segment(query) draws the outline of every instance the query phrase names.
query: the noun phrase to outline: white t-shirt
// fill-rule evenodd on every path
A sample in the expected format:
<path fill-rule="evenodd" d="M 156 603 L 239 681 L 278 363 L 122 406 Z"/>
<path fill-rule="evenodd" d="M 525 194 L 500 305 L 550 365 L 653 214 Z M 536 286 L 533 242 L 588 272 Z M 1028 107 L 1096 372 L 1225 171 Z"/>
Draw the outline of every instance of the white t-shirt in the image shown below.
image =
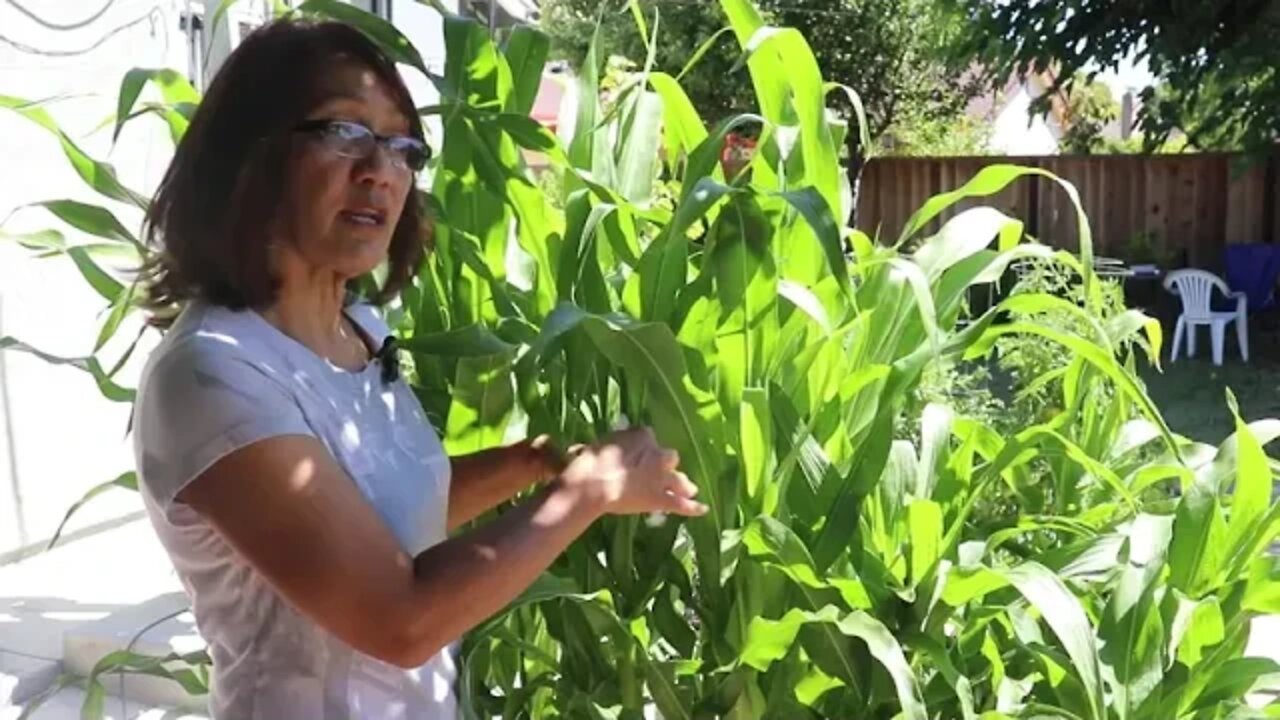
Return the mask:
<path fill-rule="evenodd" d="M 325 445 L 407 552 L 412 556 L 445 539 L 450 464 L 414 393 L 400 380 L 384 385 L 377 361 L 358 372 L 342 370 L 269 324 L 258 313 L 192 303 L 176 321 L 147 362 L 137 394 L 134 441 L 140 488 L 150 519 L 191 599 L 199 631 L 208 643 L 214 666 L 210 703 L 214 720 L 345 720 L 352 718 L 387 720 L 454 720 L 457 716 L 453 687 L 457 673 L 451 647 L 418 669 L 406 670 L 359 653 L 294 609 L 192 509 L 174 498 L 182 488 L 220 458 L 255 441 L 279 435 L 311 435 Z M 379 345 L 390 332 L 369 305 L 350 305 L 346 313 Z"/>

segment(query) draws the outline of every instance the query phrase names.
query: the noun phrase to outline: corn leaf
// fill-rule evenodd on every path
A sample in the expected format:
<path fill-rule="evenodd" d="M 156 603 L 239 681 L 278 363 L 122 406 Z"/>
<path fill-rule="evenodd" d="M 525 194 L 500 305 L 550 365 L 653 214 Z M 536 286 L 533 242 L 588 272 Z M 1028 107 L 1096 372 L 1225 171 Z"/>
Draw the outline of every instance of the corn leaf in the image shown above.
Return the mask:
<path fill-rule="evenodd" d="M 788 653 L 802 626 L 809 624 L 829 625 L 843 635 L 860 639 L 866 643 L 872 655 L 888 672 L 893 682 L 904 718 L 923 720 L 928 717 L 923 698 L 915 676 L 907 662 L 901 646 L 884 625 L 868 614 L 856 611 L 842 616 L 835 607 L 827 606 L 815 612 L 791 610 L 778 621 L 756 618 L 751 621 L 747 642 L 739 659 L 742 664 L 763 671 Z"/>
<path fill-rule="evenodd" d="M 111 199 L 130 204 L 145 211 L 150 201 L 146 197 L 124 186 L 117 177 L 115 169 L 110 164 L 92 159 L 63 132 L 39 102 L 34 102 L 11 96 L 0 95 L 0 107 L 13 111 L 43 128 L 55 136 L 59 141 L 65 156 L 81 179 L 98 193 Z"/>

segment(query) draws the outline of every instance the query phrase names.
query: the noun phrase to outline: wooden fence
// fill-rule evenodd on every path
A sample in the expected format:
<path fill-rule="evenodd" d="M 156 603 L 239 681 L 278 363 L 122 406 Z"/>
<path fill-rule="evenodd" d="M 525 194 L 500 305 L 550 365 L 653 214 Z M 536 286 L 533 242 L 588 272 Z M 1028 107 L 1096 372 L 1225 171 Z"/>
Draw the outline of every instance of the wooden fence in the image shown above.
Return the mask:
<path fill-rule="evenodd" d="M 1224 244 L 1280 242 L 1280 190 L 1276 177 L 1280 155 L 1243 169 L 1240 156 L 1228 154 L 1145 155 L 1013 157 L 875 158 L 864 169 L 858 202 L 857 227 L 870 232 L 878 229 L 884 238 L 896 238 L 908 217 L 930 196 L 960 187 L 985 166 L 1004 162 L 1045 168 L 1076 186 L 1090 223 L 1097 254 L 1124 259 L 1132 263 L 1155 262 L 1164 266 L 1188 266 L 1221 269 Z M 1048 179 L 1025 179 L 1017 181 L 997 196 L 963 202 L 943 215 L 942 221 L 967 207 L 987 203 L 1026 223 L 1026 232 L 1048 244 L 1065 249 L 1078 248 L 1078 234 L 1070 201 L 1064 191 Z"/>

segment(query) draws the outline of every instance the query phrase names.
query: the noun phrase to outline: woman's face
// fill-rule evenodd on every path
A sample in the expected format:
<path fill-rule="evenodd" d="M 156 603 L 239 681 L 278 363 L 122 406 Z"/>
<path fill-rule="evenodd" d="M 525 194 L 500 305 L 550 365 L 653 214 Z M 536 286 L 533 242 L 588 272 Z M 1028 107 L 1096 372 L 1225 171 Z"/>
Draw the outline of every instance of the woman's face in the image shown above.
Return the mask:
<path fill-rule="evenodd" d="M 413 171 L 399 162 L 396 153 L 379 144 L 368 157 L 349 157 L 334 148 L 342 146 L 333 130 L 318 126 L 317 121 L 341 121 L 361 125 L 380 137 L 409 135 L 411 126 L 387 88 L 372 70 L 355 62 L 341 62 L 325 74 L 325 99 L 305 118 L 307 130 L 296 133 L 285 203 L 285 225 L 282 230 L 290 248 L 315 270 L 334 273 L 344 279 L 359 276 L 373 269 L 386 258 L 389 245 L 412 185 Z"/>

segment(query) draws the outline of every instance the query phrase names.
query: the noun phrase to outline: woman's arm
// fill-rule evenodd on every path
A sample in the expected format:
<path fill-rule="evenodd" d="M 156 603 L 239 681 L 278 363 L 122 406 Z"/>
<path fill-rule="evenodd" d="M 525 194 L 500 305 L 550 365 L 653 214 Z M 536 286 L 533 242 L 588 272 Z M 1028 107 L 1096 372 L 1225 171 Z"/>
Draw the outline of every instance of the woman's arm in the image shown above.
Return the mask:
<path fill-rule="evenodd" d="M 563 468 L 563 463 L 545 435 L 512 445 L 451 458 L 452 478 L 450 486 L 447 528 L 452 531 L 511 498 L 535 482 L 545 482 L 556 476 Z"/>
<path fill-rule="evenodd" d="M 678 457 L 654 443 L 652 434 L 644 430 L 621 433 L 605 444 L 583 451 L 557 478 L 533 498 L 489 524 L 438 544 L 415 558 L 408 555 L 319 441 L 306 436 L 282 436 L 259 441 L 227 455 L 190 483 L 177 497 L 201 514 L 292 605 L 359 651 L 404 667 L 417 666 L 517 597 L 599 515 L 657 512 L 700 515 L 707 509 L 692 499 L 697 490 L 676 468 Z"/>

